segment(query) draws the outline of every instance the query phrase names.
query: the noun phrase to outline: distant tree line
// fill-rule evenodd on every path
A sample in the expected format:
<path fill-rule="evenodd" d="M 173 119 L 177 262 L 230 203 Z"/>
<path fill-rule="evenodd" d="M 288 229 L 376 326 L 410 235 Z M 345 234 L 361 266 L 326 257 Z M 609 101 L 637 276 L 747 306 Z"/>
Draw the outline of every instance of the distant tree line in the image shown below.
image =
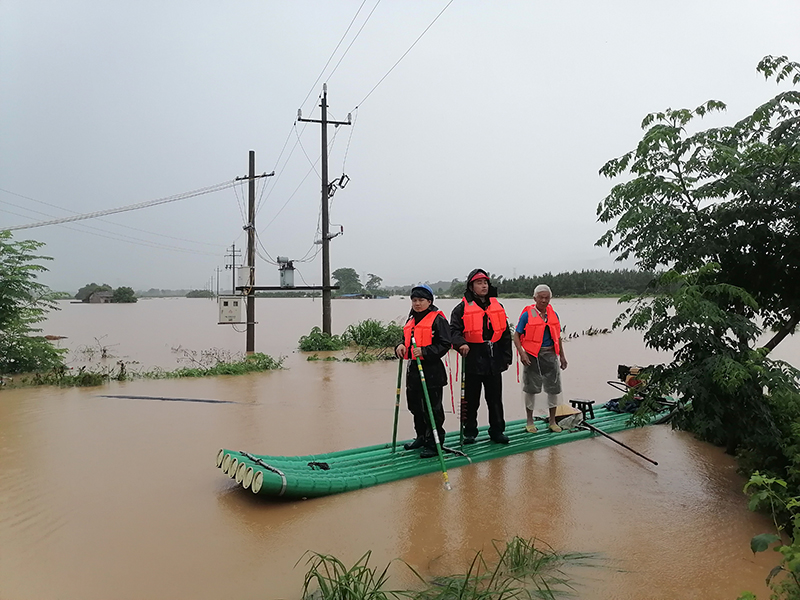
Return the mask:
<path fill-rule="evenodd" d="M 641 294 L 655 277 L 653 272 L 624 269 L 618 269 L 613 271 L 595 270 L 587 270 L 557 273 L 548 273 L 532 276 L 521 276 L 507 280 L 501 275 L 491 275 L 491 282 L 497 287 L 499 295 L 509 296 L 514 295 L 530 297 L 537 285 L 544 284 L 550 287 L 554 296 L 617 296 L 629 293 Z M 454 281 L 449 290 L 449 295 L 455 296 L 463 294 L 465 287 L 465 281 Z"/>
<path fill-rule="evenodd" d="M 507 279 L 501 275 L 491 274 L 492 283 L 497 287 L 499 295 L 530 297 L 536 285 L 543 283 L 551 287 L 554 296 L 619 296 L 630 293 L 638 294 L 644 292 L 654 277 L 654 272 L 625 269 L 617 269 L 612 271 L 596 270 L 587 270 L 518 277 Z M 368 283 L 364 286 L 354 268 L 344 267 L 335 270 L 331 275 L 339 286 L 338 295 L 367 293 L 375 296 L 409 295 L 413 285 L 381 288 L 382 278 L 370 273 Z M 438 296 L 461 297 L 465 289 L 465 280 L 455 279 L 450 281 L 426 282 Z"/>

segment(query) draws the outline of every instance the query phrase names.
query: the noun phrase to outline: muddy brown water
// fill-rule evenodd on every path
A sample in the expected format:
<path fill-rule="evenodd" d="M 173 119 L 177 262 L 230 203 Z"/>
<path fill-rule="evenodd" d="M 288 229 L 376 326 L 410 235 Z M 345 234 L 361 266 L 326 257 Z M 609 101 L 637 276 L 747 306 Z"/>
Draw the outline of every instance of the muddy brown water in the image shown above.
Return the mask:
<path fill-rule="evenodd" d="M 265 501 L 236 485 L 213 465 L 217 449 L 225 447 L 266 454 L 312 454 L 384 442 L 391 438 L 396 370 L 395 362 L 368 364 L 309 362 L 295 350 L 297 339 L 321 321 L 319 300 L 258 300 L 256 350 L 286 357 L 285 370 L 254 375 L 187 380 L 138 380 L 85 389 L 29 388 L 0 391 L 0 596 L 3 600 L 204 599 L 299 599 L 307 550 L 332 554 L 349 564 L 369 550 L 377 567 L 398 557 L 426 576 L 464 571 L 476 550 L 492 553 L 492 540 L 534 536 L 559 550 L 601 553 L 604 567 L 571 571 L 580 599 L 736 598 L 746 588 L 764 595 L 764 577 L 776 561 L 771 552 L 753 557 L 748 539 L 771 528 L 767 518 L 748 512 L 733 459 L 719 450 L 663 425 L 619 433 L 618 438 L 659 462 L 655 467 L 601 437 L 451 470 L 452 492 L 445 491 L 438 473 L 330 497 L 294 502 Z M 157 299 L 130 305 L 62 305 L 43 327 L 46 334 L 68 336 L 60 341 L 75 366 L 93 357 L 89 347 L 107 346 L 110 365 L 122 358 L 133 368 L 174 368 L 180 355 L 172 349 L 241 351 L 245 336 L 217 323 L 216 303 L 200 299 Z M 605 381 L 615 379 L 617 364 L 646 364 L 666 358 L 643 347 L 639 334 L 618 332 L 568 340 L 565 349 L 570 365 L 564 376 L 565 397 L 605 400 L 615 395 Z M 610 326 L 619 309 L 614 300 L 557 300 L 553 303 L 569 332 Z M 408 300 L 340 300 L 333 303 L 334 331 L 365 318 L 394 319 L 407 314 Z M 525 416 L 514 365 L 504 378 L 507 419 Z M 778 356 L 798 365 L 800 346 L 793 339 L 779 347 Z M 414 582 L 400 562 L 392 564 L 391 581 L 397 588 Z M 410 414 L 400 411 L 400 438 L 412 436 Z M 228 401 L 224 403 L 136 399 L 105 396 L 131 396 Z M 527 302 L 506 299 L 507 312 L 514 321 Z M 455 301 L 443 300 L 438 305 L 448 314 Z M 449 413 L 444 427 L 454 428 L 455 417 Z"/>

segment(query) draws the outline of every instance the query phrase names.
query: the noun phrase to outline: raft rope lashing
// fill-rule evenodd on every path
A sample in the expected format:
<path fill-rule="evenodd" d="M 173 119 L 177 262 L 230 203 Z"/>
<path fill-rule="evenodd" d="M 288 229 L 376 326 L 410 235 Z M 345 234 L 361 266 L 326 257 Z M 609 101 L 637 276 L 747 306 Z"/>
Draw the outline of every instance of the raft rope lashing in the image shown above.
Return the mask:
<path fill-rule="evenodd" d="M 449 453 L 461 457 L 468 459 L 469 464 L 473 464 L 471 458 L 465 453 L 460 451 L 453 448 L 442 446 L 442 450 L 446 453 Z"/>
<path fill-rule="evenodd" d="M 266 463 L 262 460 L 246 452 L 240 451 L 240 454 L 244 456 L 253 462 L 266 469 L 279 475 L 282 481 L 282 485 L 280 490 L 277 496 L 282 496 L 287 488 L 287 482 L 286 477 L 284 473 L 278 469 Z"/>

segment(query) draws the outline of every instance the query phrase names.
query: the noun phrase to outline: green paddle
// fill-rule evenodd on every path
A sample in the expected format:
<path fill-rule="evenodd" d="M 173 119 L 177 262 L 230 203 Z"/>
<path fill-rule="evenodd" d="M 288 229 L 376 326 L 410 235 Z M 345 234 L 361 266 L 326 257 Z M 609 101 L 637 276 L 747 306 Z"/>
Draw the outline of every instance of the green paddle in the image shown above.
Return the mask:
<path fill-rule="evenodd" d="M 461 384 L 460 395 L 461 393 L 460 400 L 460 446 L 463 451 L 464 435 L 464 422 L 466 414 L 465 395 L 465 361 L 462 361 Z"/>
<path fill-rule="evenodd" d="M 392 453 L 395 453 L 398 424 L 399 407 L 400 403 L 402 375 L 404 361 L 401 357 L 399 361 L 397 382 L 396 397 L 394 416 L 393 436 L 392 447 Z"/>
<path fill-rule="evenodd" d="M 432 430 L 433 437 L 435 442 L 444 480 L 445 490 L 452 490 L 449 479 L 445 465 L 442 448 L 442 443 L 439 439 L 431 404 L 428 392 L 422 364 L 420 358 L 416 356 L 416 362 L 419 372 L 424 396 Z M 417 348 L 413 334 L 411 340 L 413 349 Z"/>

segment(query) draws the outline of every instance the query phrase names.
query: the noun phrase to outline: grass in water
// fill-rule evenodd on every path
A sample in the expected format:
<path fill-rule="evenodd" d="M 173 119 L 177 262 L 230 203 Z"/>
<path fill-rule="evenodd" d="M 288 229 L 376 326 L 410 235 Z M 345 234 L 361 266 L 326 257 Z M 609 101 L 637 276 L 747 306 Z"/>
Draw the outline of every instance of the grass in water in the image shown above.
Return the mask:
<path fill-rule="evenodd" d="M 388 580 L 388 565 L 379 573 L 375 567 L 370 567 L 368 563 L 371 556 L 371 550 L 356 561 L 352 567 L 348 568 L 335 556 L 311 553 L 307 562 L 310 566 L 303 583 L 303 600 L 389 600 L 405 595 L 402 591 L 392 591 L 384 589 Z"/>
<path fill-rule="evenodd" d="M 205 377 L 223 375 L 239 375 L 270 370 L 281 369 L 285 357 L 274 358 L 261 352 L 247 356 L 215 348 L 198 352 L 174 347 L 173 352 L 184 354 L 179 360 L 191 365 L 169 371 L 158 368 L 151 370 L 129 370 L 129 364 L 120 359 L 114 366 L 101 366 L 93 368 L 84 366 L 74 370 L 63 365 L 48 372 L 9 378 L 4 381 L 8 387 L 22 387 L 44 385 L 50 385 L 62 387 L 81 387 L 100 386 L 112 380 L 122 381 L 137 379 L 159 379 L 193 377 Z"/>
<path fill-rule="evenodd" d="M 390 590 L 387 585 L 389 564 L 380 573 L 377 568 L 369 566 L 370 551 L 363 556 L 349 569 L 338 559 L 332 556 L 313 553 L 307 561 L 311 566 L 304 579 L 303 600 L 390 600 L 405 598 L 412 600 L 531 600 L 535 599 L 554 600 L 560 597 L 573 595 L 575 589 L 563 569 L 567 566 L 598 566 L 598 555 L 585 553 L 559 553 L 537 540 L 515 537 L 501 545 L 493 541 L 496 557 L 490 564 L 479 550 L 464 574 L 435 577 L 428 582 L 410 565 L 406 565 L 421 583 L 421 590 Z"/>
<path fill-rule="evenodd" d="M 372 362 L 380 360 L 394 360 L 394 346 L 402 340 L 403 332 L 402 327 L 392 322 L 386 323 L 373 319 L 368 319 L 349 325 L 341 336 L 323 333 L 318 327 L 314 327 L 308 335 L 301 337 L 298 343 L 300 350 L 308 352 L 343 350 L 349 348 L 355 350 L 355 354 L 341 358 L 329 357 L 322 359 L 316 355 L 308 356 L 307 361 L 325 360 L 330 361 L 355 362 Z"/>

